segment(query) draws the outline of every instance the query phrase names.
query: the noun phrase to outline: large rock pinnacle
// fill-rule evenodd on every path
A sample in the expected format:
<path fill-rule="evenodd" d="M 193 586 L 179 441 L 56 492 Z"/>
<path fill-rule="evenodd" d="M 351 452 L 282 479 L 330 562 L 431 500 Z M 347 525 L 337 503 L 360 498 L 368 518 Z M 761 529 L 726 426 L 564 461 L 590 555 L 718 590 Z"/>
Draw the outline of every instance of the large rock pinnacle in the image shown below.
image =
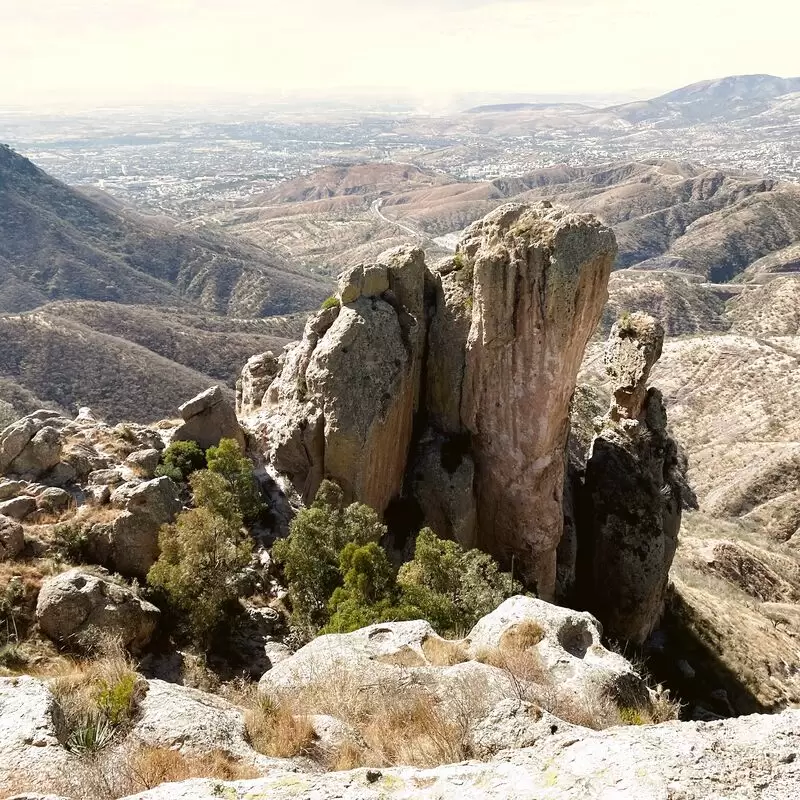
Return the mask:
<path fill-rule="evenodd" d="M 672 438 L 667 434 L 665 409 L 660 391 L 646 387 L 650 372 L 661 353 L 664 334 L 661 324 L 645 314 L 635 313 L 619 320 L 612 328 L 604 357 L 606 371 L 613 381 L 613 398 L 599 434 L 594 440 L 586 468 L 578 530 L 579 571 L 578 582 L 584 605 L 602 621 L 607 633 L 619 639 L 641 643 L 655 627 L 661 615 L 669 570 L 676 548 L 682 508 L 695 502 L 685 480 L 685 465 Z"/>
<path fill-rule="evenodd" d="M 323 477 L 337 480 L 348 498 L 365 502 L 383 513 L 393 499 L 407 500 L 440 535 L 454 537 L 467 547 L 477 544 L 497 555 L 546 600 L 554 596 L 557 548 L 563 529 L 562 500 L 570 401 L 586 343 L 600 319 L 617 245 L 612 231 L 591 216 L 573 214 L 561 206 L 505 204 L 468 228 L 454 256 L 429 271 L 421 250 L 407 247 L 386 252 L 374 264 L 357 266 L 339 277 L 338 304 L 311 317 L 302 340 L 282 354 L 280 371 L 249 420 L 265 450 L 269 467 L 287 489 L 308 503 Z"/>
<path fill-rule="evenodd" d="M 617 247 L 612 231 L 590 217 L 572 214 L 563 207 L 504 205 L 468 229 L 459 248 L 473 270 L 473 306 L 466 348 L 460 422 L 472 435 L 472 451 L 475 458 L 479 543 L 507 563 L 512 555 L 523 577 L 545 600 L 554 598 L 557 548 L 563 527 L 562 493 L 570 400 L 585 347 L 599 320 L 607 295 L 607 283 Z"/>

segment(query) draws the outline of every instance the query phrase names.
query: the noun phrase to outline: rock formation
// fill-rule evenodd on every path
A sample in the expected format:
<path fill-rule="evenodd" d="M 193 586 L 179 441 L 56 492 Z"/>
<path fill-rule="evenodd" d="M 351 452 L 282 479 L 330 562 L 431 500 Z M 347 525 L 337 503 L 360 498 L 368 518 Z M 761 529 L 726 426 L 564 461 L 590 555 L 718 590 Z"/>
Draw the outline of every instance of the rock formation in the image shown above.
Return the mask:
<path fill-rule="evenodd" d="M 660 391 L 646 387 L 650 371 L 661 354 L 664 332 L 660 324 L 646 314 L 636 313 L 621 318 L 613 327 L 604 354 L 605 368 L 613 383 L 613 400 L 593 445 L 586 465 L 584 486 L 580 490 L 578 536 L 578 584 L 583 604 L 603 622 L 608 635 L 641 644 L 655 627 L 662 613 L 669 569 L 675 553 L 682 507 L 693 502 L 677 446 L 666 430 L 666 414 Z"/>
<path fill-rule="evenodd" d="M 59 574 L 44 581 L 38 597 L 36 615 L 40 630 L 57 643 L 89 646 L 98 643 L 103 635 L 119 638 L 123 645 L 136 651 L 148 643 L 156 627 L 160 614 L 158 608 L 136 596 L 128 587 L 100 574 L 90 573 L 77 568 Z"/>
<path fill-rule="evenodd" d="M 337 304 L 310 317 L 302 341 L 288 347 L 280 358 L 280 371 L 258 406 L 251 367 L 243 377 L 241 407 L 250 412 L 245 422 L 255 431 L 273 475 L 288 494 L 308 504 L 324 477 L 340 483 L 348 500 L 359 500 L 384 513 L 394 501 L 405 505 L 441 535 L 454 537 L 467 546 L 481 545 L 517 571 L 542 598 L 554 597 L 557 547 L 562 535 L 562 501 L 569 404 L 583 350 L 601 315 L 616 246 L 612 232 L 594 219 L 542 202 L 535 206 L 508 203 L 469 227 L 454 256 L 432 270 L 426 267 L 422 251 L 407 246 L 386 252 L 375 264 L 357 266 L 340 276 Z"/>
<path fill-rule="evenodd" d="M 175 441 L 194 441 L 203 449 L 218 445 L 222 438 L 230 438 L 236 440 L 243 449 L 244 437 L 237 420 L 234 408 L 219 386 L 214 386 L 181 405 L 179 409 L 183 422 L 174 432 L 171 438 Z"/>

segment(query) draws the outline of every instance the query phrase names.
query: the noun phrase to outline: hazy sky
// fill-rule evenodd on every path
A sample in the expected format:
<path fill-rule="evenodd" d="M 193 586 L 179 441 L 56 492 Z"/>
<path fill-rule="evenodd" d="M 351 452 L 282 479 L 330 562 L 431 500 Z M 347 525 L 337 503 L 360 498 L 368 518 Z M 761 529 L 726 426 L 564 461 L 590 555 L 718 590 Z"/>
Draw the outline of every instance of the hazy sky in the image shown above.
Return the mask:
<path fill-rule="evenodd" d="M 328 92 L 345 88 L 408 89 L 420 96 L 469 91 L 513 93 L 637 93 L 670 89 L 689 82 L 736 73 L 765 72 L 786 76 L 800 74 L 800 3 L 789 0 L 437 0 L 127 0 L 0 0 L 0 67 L 0 108 L 15 105 L 42 107 L 56 102 L 89 104 L 181 100 L 199 93 L 289 93 L 305 90 Z"/>

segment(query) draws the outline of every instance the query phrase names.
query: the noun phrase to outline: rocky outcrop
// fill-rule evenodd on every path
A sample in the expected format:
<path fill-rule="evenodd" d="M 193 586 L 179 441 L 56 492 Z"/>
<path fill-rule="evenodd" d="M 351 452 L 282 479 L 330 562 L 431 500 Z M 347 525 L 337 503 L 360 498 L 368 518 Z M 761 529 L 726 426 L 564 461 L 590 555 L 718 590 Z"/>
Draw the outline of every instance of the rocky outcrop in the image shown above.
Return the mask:
<path fill-rule="evenodd" d="M 106 636 L 119 638 L 123 645 L 136 651 L 148 643 L 156 627 L 160 613 L 158 608 L 136 596 L 132 590 L 103 576 L 86 572 L 76 568 L 45 580 L 39 594 L 36 609 L 36 616 L 40 631 L 58 643 L 91 646 Z"/>
<path fill-rule="evenodd" d="M 773 716 L 762 715 L 709 723 L 673 723 L 651 726 L 632 726 L 595 731 L 551 724 L 532 748 L 503 752 L 488 762 L 465 762 L 426 769 L 403 767 L 377 770 L 365 769 L 319 775 L 298 775 L 277 770 L 262 779 L 228 783 L 208 779 L 166 784 L 124 800 L 213 800 L 222 796 L 237 800 L 287 800 L 301 796 L 324 800 L 339 798 L 366 800 L 436 797 L 440 800 L 493 800 L 512 797 L 518 800 L 561 800 L 635 797 L 639 800 L 723 800 L 781 800 L 795 796 L 800 787 L 797 746 L 800 729 L 800 710 Z"/>
<path fill-rule="evenodd" d="M 419 248 L 404 247 L 386 252 L 374 264 L 357 266 L 340 276 L 337 305 L 320 311 L 309 320 L 302 341 L 289 347 L 279 359 L 281 368 L 259 407 L 247 419 L 279 484 L 299 501 L 309 503 L 323 478 L 333 479 L 343 487 L 346 501 L 359 500 L 384 513 L 393 501 L 407 504 L 441 535 L 455 538 L 468 547 L 478 543 L 509 564 L 545 599 L 555 592 L 556 552 L 563 526 L 561 503 L 570 400 L 584 347 L 600 317 L 616 247 L 613 233 L 594 219 L 543 203 L 533 206 L 509 203 L 468 228 L 455 256 L 429 271 Z M 250 368 L 242 381 L 243 407 L 253 408 L 253 380 Z"/>
<path fill-rule="evenodd" d="M 0 561 L 7 559 L 13 559 L 23 550 L 25 545 L 22 525 L 15 520 L 6 516 L 0 515 Z"/>
<path fill-rule="evenodd" d="M 52 468 L 59 462 L 61 454 L 61 443 L 58 429 L 50 423 L 59 420 L 66 422 L 57 412 L 42 410 L 27 416 L 8 427 L 0 433 L 0 474 L 16 474 L 34 478 Z"/>
<path fill-rule="evenodd" d="M 418 400 L 423 353 L 424 323 L 422 316 L 426 270 L 422 250 L 406 247 L 386 252 L 375 265 L 353 268 L 339 279 L 339 304 L 319 312 L 308 320 L 302 341 L 292 346 L 281 356 L 282 368 L 268 390 L 256 427 L 272 469 L 303 502 L 311 502 L 323 477 L 339 482 L 348 501 L 358 499 L 381 511 L 401 492 Z"/>
<path fill-rule="evenodd" d="M 172 522 L 182 507 L 179 488 L 167 477 L 159 477 L 149 481 L 124 483 L 110 494 L 110 507 L 120 511 L 111 521 L 95 524 L 91 529 L 88 536 L 89 552 L 94 560 L 128 576 L 144 577 L 158 556 L 158 535 L 162 525 Z"/>
<path fill-rule="evenodd" d="M 640 643 L 652 632 L 662 613 L 669 570 L 675 552 L 683 505 L 695 502 L 685 479 L 685 465 L 666 427 L 666 413 L 660 391 L 646 387 L 650 371 L 661 354 L 664 332 L 660 324 L 645 314 L 637 313 L 621 318 L 612 329 L 604 356 L 605 368 L 613 383 L 613 399 L 598 436 L 594 439 L 586 466 L 578 530 L 578 583 L 583 604 L 602 621 L 607 633 L 619 639 Z"/>
<path fill-rule="evenodd" d="M 244 448 L 244 436 L 236 416 L 235 410 L 220 387 L 214 386 L 181 405 L 179 409 L 183 422 L 172 434 L 173 441 L 194 441 L 203 449 L 218 445 L 221 439 L 227 438 L 236 440 L 242 449 Z"/>
<path fill-rule="evenodd" d="M 264 400 L 265 395 L 272 381 L 279 371 L 279 362 L 272 351 L 252 356 L 242 369 L 241 378 L 237 381 L 236 410 L 238 415 L 244 416 L 253 412 L 260 408 Z"/>
<path fill-rule="evenodd" d="M 6 796 L 4 790 L 12 790 L 22 782 L 37 780 L 37 786 L 54 779 L 77 762 L 77 758 L 64 749 L 60 736 L 63 726 L 63 715 L 53 695 L 41 681 L 27 676 L 0 679 L 0 793 Z"/>
<path fill-rule="evenodd" d="M 494 611 L 480 620 L 468 635 L 472 652 L 479 653 L 484 649 L 526 651 L 535 653 L 545 673 L 563 690 L 578 698 L 605 696 L 620 701 L 622 705 L 633 707 L 646 707 L 649 702 L 648 690 L 640 677 L 626 658 L 605 648 L 601 642 L 602 630 L 597 620 L 590 613 L 573 611 L 531 597 L 517 596 L 505 601 Z"/>
<path fill-rule="evenodd" d="M 613 233 L 592 218 L 572 214 L 562 207 L 548 207 L 547 203 L 532 207 L 505 205 L 468 229 L 457 250 L 466 262 L 462 270 L 472 270 L 472 317 L 465 348 L 460 395 L 460 423 L 471 435 L 475 463 L 479 540 L 482 546 L 506 562 L 514 554 L 522 575 L 543 599 L 552 599 L 555 591 L 556 553 L 563 526 L 562 497 L 570 400 L 585 346 L 599 319 L 607 296 L 607 282 L 617 249 Z M 439 361 L 434 351 L 431 363 Z"/>
<path fill-rule="evenodd" d="M 589 709 L 605 702 L 627 708 L 650 709 L 653 698 L 642 679 L 626 659 L 602 646 L 600 625 L 590 614 L 561 608 L 530 597 L 516 596 L 504 602 L 492 613 L 482 618 L 463 641 L 441 639 L 425 620 L 381 623 L 346 634 L 333 634 L 317 637 L 290 657 L 274 665 L 260 680 L 259 691 L 271 698 L 291 697 L 309 689 L 322 693 L 345 686 L 355 697 L 382 687 L 384 692 L 410 685 L 430 696 L 441 706 L 456 705 L 468 695 L 478 692 L 486 714 L 496 704 L 509 699 L 536 700 L 540 705 L 555 704 L 556 697 L 569 697 L 574 706 Z"/>

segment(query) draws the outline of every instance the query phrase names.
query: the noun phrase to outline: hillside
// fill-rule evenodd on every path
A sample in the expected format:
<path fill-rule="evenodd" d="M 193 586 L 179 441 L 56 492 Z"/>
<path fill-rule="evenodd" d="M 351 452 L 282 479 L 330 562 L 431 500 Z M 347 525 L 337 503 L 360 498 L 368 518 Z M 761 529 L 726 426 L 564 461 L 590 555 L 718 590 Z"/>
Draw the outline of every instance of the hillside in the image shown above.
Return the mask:
<path fill-rule="evenodd" d="M 783 78 L 765 74 L 729 76 L 721 79 L 698 82 L 675 90 L 647 101 L 626 104 L 608 109 L 629 122 L 646 122 L 664 125 L 688 124 L 715 121 L 730 121 L 759 114 L 769 109 L 777 99 L 800 91 L 800 78 Z"/>
<path fill-rule="evenodd" d="M 715 282 L 731 280 L 755 262 L 784 250 L 800 236 L 800 189 L 795 185 L 757 176 L 665 160 L 621 163 L 595 167 L 552 166 L 514 178 L 466 182 L 402 165 L 368 164 L 323 169 L 307 177 L 280 184 L 272 191 L 221 217 L 226 228 L 269 248 L 279 248 L 305 267 L 333 273 L 350 263 L 374 256 L 386 247 L 408 241 L 425 246 L 432 256 L 452 248 L 461 230 L 502 203 L 512 201 L 555 200 L 596 215 L 613 226 L 620 246 L 617 266 L 693 272 Z"/>
<path fill-rule="evenodd" d="M 89 406 L 101 417 L 112 422 L 126 420 L 142 422 L 173 416 L 179 403 L 218 382 L 232 391 L 242 366 L 252 354 L 270 349 L 278 353 L 290 338 L 297 337 L 303 322 L 290 318 L 240 321 L 152 308 L 93 302 L 58 302 L 21 315 L 0 315 L 0 334 L 5 345 L 0 352 L 0 398 L 8 421 L 45 405 L 73 412 L 80 406 Z"/>
<path fill-rule="evenodd" d="M 262 249 L 203 232 L 180 230 L 171 220 L 141 216 L 112 201 L 99 202 L 96 190 L 89 195 L 60 183 L 5 146 L 0 146 L 0 297 L 0 311 L 16 312 L 31 309 L 53 300 L 85 299 L 160 306 L 174 306 L 239 316 L 260 316 L 312 308 L 329 293 L 320 281 L 288 267 Z"/>

